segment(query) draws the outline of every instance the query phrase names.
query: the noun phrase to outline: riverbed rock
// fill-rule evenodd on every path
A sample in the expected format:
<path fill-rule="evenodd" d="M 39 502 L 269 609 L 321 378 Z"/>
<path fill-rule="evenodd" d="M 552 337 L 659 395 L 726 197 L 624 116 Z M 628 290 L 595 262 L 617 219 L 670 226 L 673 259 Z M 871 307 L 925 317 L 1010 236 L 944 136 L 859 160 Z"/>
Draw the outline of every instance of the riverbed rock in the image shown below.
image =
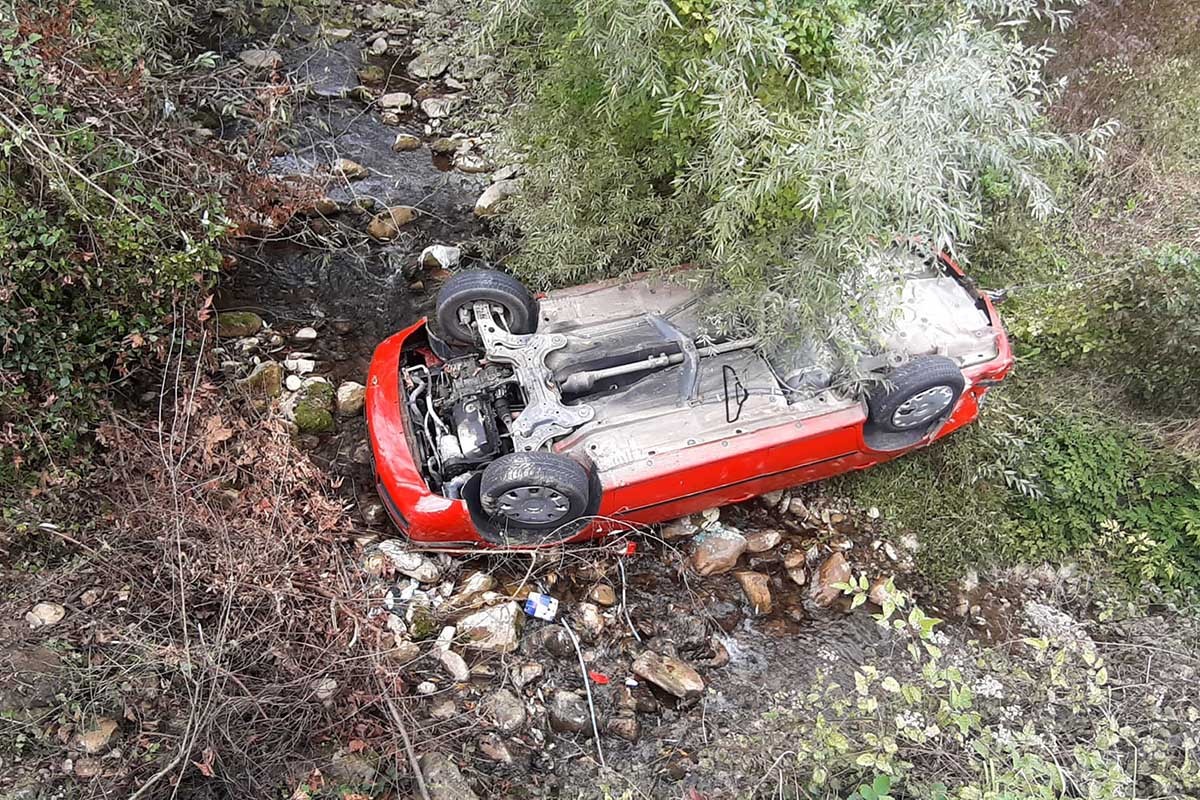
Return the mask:
<path fill-rule="evenodd" d="M 478 174 L 488 172 L 492 169 L 492 164 L 483 154 L 476 152 L 457 152 L 453 158 L 453 164 L 455 168 L 461 172 L 469 174 Z"/>
<path fill-rule="evenodd" d="M 422 143 L 421 139 L 417 136 L 410 133 L 402 132 L 398 133 L 392 145 L 392 150 L 396 152 L 405 152 L 417 150 L 421 147 Z"/>
<path fill-rule="evenodd" d="M 353 36 L 354 30 L 350 28 L 338 28 L 327 28 L 323 29 L 322 33 L 327 40 L 338 42 L 347 40 Z"/>
<path fill-rule="evenodd" d="M 229 312 L 217 312 L 217 337 L 222 338 L 241 338 L 255 335 L 263 327 L 263 320 L 258 314 L 248 311 L 233 311 Z"/>
<path fill-rule="evenodd" d="M 686 699 L 697 697 L 704 691 L 704 682 L 697 672 L 688 664 L 680 659 L 646 650 L 633 661 L 632 670 L 634 674 L 652 683 L 677 698 Z"/>
<path fill-rule="evenodd" d="M 318 337 L 318 332 L 313 326 L 306 326 L 297 330 L 292 337 L 295 342 L 302 344 L 307 344 L 315 341 Z"/>
<path fill-rule="evenodd" d="M 458 683 L 463 683 L 470 680 L 470 670 L 462 656 L 449 649 L 442 649 L 438 648 L 436 652 L 436 656 L 453 680 Z"/>
<path fill-rule="evenodd" d="M 413 101 L 412 97 L 408 93 L 400 92 L 393 92 L 385 94 L 378 98 L 377 103 L 381 109 L 394 111 L 406 109 L 412 105 Z"/>
<path fill-rule="evenodd" d="M 303 384 L 303 380 L 299 375 L 291 374 L 285 378 L 284 383 L 285 388 L 290 392 L 295 392 L 302 388 Z"/>
<path fill-rule="evenodd" d="M 605 727 L 608 733 L 622 739 L 631 742 L 636 742 L 640 735 L 640 724 L 635 716 L 618 716 L 611 719 L 606 723 Z"/>
<path fill-rule="evenodd" d="M 265 361 L 258 364 L 248 376 L 238 383 L 251 394 L 262 397 L 278 397 L 282 392 L 284 377 L 284 366 L 274 361 Z"/>
<path fill-rule="evenodd" d="M 40 602 L 33 606 L 31 610 L 25 614 L 25 620 L 32 629 L 54 626 L 63 620 L 66 614 L 66 609 L 61 604 L 49 602 Z"/>
<path fill-rule="evenodd" d="M 100 754 L 108 750 L 115 735 L 119 729 L 118 723 L 110 718 L 99 718 L 85 728 L 78 731 L 73 738 L 74 745 L 88 755 L 95 755 Z"/>
<path fill-rule="evenodd" d="M 745 534 L 747 544 L 746 552 L 751 553 L 760 553 L 768 551 L 779 545 L 783 537 L 780 531 L 773 529 L 758 530 Z"/>
<path fill-rule="evenodd" d="M 559 733 L 580 733 L 586 730 L 590 731 L 590 714 L 585 698 L 576 692 L 565 690 L 556 691 L 548 708 L 549 723 L 552 730 Z"/>
<path fill-rule="evenodd" d="M 340 158 L 331 163 L 330 167 L 330 171 L 332 175 L 348 180 L 358 180 L 367 177 L 370 173 L 366 167 L 348 158 Z"/>
<path fill-rule="evenodd" d="M 395 206 L 374 216 L 368 224 L 367 231 L 370 236 L 377 240 L 384 241 L 392 239 L 398 235 L 400 228 L 416 219 L 418 213 L 415 208 L 408 206 Z"/>
<path fill-rule="evenodd" d="M 881 607 L 890 599 L 892 599 L 893 593 L 888 584 L 892 580 L 891 576 L 883 575 L 874 579 L 870 585 L 868 595 L 868 599 L 873 603 Z"/>
<path fill-rule="evenodd" d="M 239 59 L 244 65 L 253 69 L 261 69 L 274 70 L 283 64 L 282 56 L 276 51 L 271 49 L 246 49 L 239 54 Z"/>
<path fill-rule="evenodd" d="M 477 571 L 469 574 L 460 581 L 453 594 L 447 601 L 446 606 L 448 610 L 464 610 L 474 605 L 483 594 L 495 588 L 496 580 L 491 574 L 481 571 Z"/>
<path fill-rule="evenodd" d="M 460 263 L 462 253 L 459 247 L 438 244 L 426 247 L 420 254 L 420 262 L 423 267 L 430 269 L 438 268 L 447 269 L 452 269 Z"/>
<path fill-rule="evenodd" d="M 294 423 L 301 434 L 318 434 L 330 431 L 334 426 L 333 416 L 334 390 L 331 384 L 321 379 L 310 379 L 302 383 L 299 391 L 289 397 L 285 404 L 285 415 Z"/>
<path fill-rule="evenodd" d="M 746 538 L 737 532 L 726 528 L 719 528 L 712 530 L 705 530 L 696 540 L 696 546 L 690 558 L 690 564 L 697 574 L 704 576 L 724 573 L 732 570 L 747 546 Z"/>
<path fill-rule="evenodd" d="M 515 195 L 519 192 L 519 180 L 511 179 L 496 182 L 487 187 L 478 199 L 474 207 L 474 215 L 481 217 L 490 217 L 499 214 L 503 207 L 504 201 Z"/>
<path fill-rule="evenodd" d="M 462 103 L 462 98 L 457 95 L 448 95 L 427 98 L 421 101 L 420 105 L 421 109 L 431 120 L 435 120 L 443 118 L 452 113 Z"/>
<path fill-rule="evenodd" d="M 540 663 L 533 661 L 527 661 L 514 665 L 510 669 L 510 677 L 515 687 L 521 689 L 538 679 L 544 674 L 544 668 Z"/>
<path fill-rule="evenodd" d="M 665 540 L 670 541 L 689 537 L 694 535 L 699 529 L 690 516 L 686 516 L 666 523 L 661 527 L 660 532 L 661 537 Z"/>
<path fill-rule="evenodd" d="M 784 566 L 790 580 L 798 586 L 802 586 L 807 582 L 806 557 L 804 550 L 795 550 L 786 554 L 783 561 Z"/>
<path fill-rule="evenodd" d="M 521 626 L 524 620 L 524 616 L 519 605 L 514 602 L 506 602 L 471 613 L 459 620 L 458 630 L 465 637 L 468 647 L 493 652 L 507 653 L 515 650 L 519 644 Z"/>
<path fill-rule="evenodd" d="M 435 583 L 440 580 L 442 572 L 441 567 L 432 559 L 420 553 L 408 550 L 405 544 L 398 540 L 387 540 L 379 544 L 379 549 L 398 572 L 422 583 Z"/>
<path fill-rule="evenodd" d="M 346 417 L 357 414 L 363 409 L 365 398 L 365 385 L 352 381 L 346 381 L 338 386 L 335 398 L 335 405 L 337 413 L 341 416 Z"/>
<path fill-rule="evenodd" d="M 578 603 L 576 610 L 576 617 L 585 637 L 590 641 L 595 641 L 600 635 L 604 629 L 605 621 L 601 614 L 598 606 L 590 602 Z"/>
<path fill-rule="evenodd" d="M 452 58 L 451 52 L 447 48 L 435 47 L 420 54 L 410 61 L 407 66 L 407 72 L 412 76 L 419 79 L 431 79 L 440 76 L 450 65 Z"/>
<path fill-rule="evenodd" d="M 523 702 L 508 689 L 500 689 L 491 693 L 484 702 L 485 713 L 502 733 L 512 733 L 520 729 L 526 723 L 526 710 Z"/>
<path fill-rule="evenodd" d="M 375 56 L 382 56 L 386 54 L 388 49 L 388 43 L 386 35 L 381 35 L 369 43 L 369 53 Z"/>
<path fill-rule="evenodd" d="M 821 564 L 814 577 L 810 591 L 812 599 L 820 606 L 831 606 L 842 594 L 842 590 L 837 588 L 834 584 L 848 582 L 852 575 L 850 566 L 842 552 L 834 552 Z"/>
<path fill-rule="evenodd" d="M 430 143 L 430 151 L 439 155 L 453 155 L 463 143 L 463 139 L 454 137 L 439 137 Z"/>
<path fill-rule="evenodd" d="M 770 581 L 767 575 L 752 571 L 738 571 L 733 574 L 738 581 L 748 602 L 758 615 L 764 615 L 769 614 L 772 608 L 772 598 L 770 590 Z"/>
<path fill-rule="evenodd" d="M 456 765 L 445 755 L 438 753 L 426 753 L 419 758 L 418 762 L 430 800 L 479 800 L 477 796 Z"/>
<path fill-rule="evenodd" d="M 602 606 L 611 606 L 615 604 L 617 600 L 615 589 L 610 584 L 604 583 L 600 583 L 591 588 L 587 598 L 592 602 Z"/>

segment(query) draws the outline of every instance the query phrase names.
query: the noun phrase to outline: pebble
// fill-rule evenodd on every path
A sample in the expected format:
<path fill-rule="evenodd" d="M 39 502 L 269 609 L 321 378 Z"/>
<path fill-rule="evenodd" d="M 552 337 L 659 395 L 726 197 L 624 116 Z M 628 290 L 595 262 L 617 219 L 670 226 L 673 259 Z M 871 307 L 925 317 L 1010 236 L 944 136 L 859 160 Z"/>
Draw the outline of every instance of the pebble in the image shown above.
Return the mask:
<path fill-rule="evenodd" d="M 448 649 L 437 649 L 437 657 L 455 682 L 462 683 L 466 682 L 470 680 L 470 670 L 462 656 Z"/>
<path fill-rule="evenodd" d="M 659 654 L 652 651 L 646 651 L 636 658 L 631 668 L 635 675 L 653 683 L 670 694 L 681 699 L 697 697 L 704 691 L 704 682 L 697 672 L 685 662 L 673 657 Z"/>
<path fill-rule="evenodd" d="M 588 595 L 589 600 L 601 606 L 611 606 L 615 604 L 617 599 L 615 590 L 610 584 L 604 583 L 599 583 L 592 588 Z"/>
<path fill-rule="evenodd" d="M 760 553 L 768 551 L 779 545 L 783 537 L 780 531 L 772 529 L 766 529 L 764 530 L 759 530 L 746 534 L 746 552 L 753 553 Z"/>
<path fill-rule="evenodd" d="M 365 400 L 366 386 L 351 380 L 340 384 L 336 391 L 335 400 L 335 407 L 339 415 L 344 417 L 355 415 L 362 411 Z"/>
<path fill-rule="evenodd" d="M 299 344 L 306 344 L 315 341 L 318 337 L 318 332 L 314 327 L 306 326 L 296 331 L 293 335 L 293 340 Z"/>
<path fill-rule="evenodd" d="M 32 629 L 57 625 L 66 615 L 66 608 L 58 603 L 40 602 L 34 606 L 25 616 L 25 620 Z"/>
<path fill-rule="evenodd" d="M 412 134 L 402 132 L 398 133 L 392 145 L 392 150 L 398 152 L 412 151 L 420 148 L 422 143 L 420 138 Z"/>
<path fill-rule="evenodd" d="M 751 571 L 739 571 L 733 574 L 741 586 L 744 594 L 757 615 L 768 615 L 772 608 L 772 599 L 770 589 L 770 581 L 767 575 Z"/>
<path fill-rule="evenodd" d="M 590 714 L 585 699 L 575 692 L 564 690 L 557 690 L 554 695 L 548 709 L 549 721 L 551 729 L 559 733 L 579 733 L 590 728 Z"/>
<path fill-rule="evenodd" d="M 697 574 L 703 576 L 719 574 L 732 570 L 747 547 L 747 540 L 741 534 L 730 529 L 718 528 L 719 529 L 703 531 L 702 537 L 697 537 L 697 544 L 690 558 L 690 564 Z"/>
<path fill-rule="evenodd" d="M 299 390 L 302 386 L 302 380 L 299 375 L 291 374 L 286 377 L 284 383 L 287 390 L 294 392 Z"/>
<path fill-rule="evenodd" d="M 91 726 L 84 730 L 75 734 L 74 745 L 88 755 L 100 754 L 108 749 L 114 736 L 120 728 L 115 720 L 108 718 L 99 718 Z"/>
<path fill-rule="evenodd" d="M 813 601 L 821 606 L 829 607 L 842 595 L 842 590 L 835 587 L 836 583 L 847 583 L 852 575 L 850 566 L 842 552 L 834 552 L 822 563 L 815 576 L 810 591 Z"/>
<path fill-rule="evenodd" d="M 524 704 L 517 696 L 507 689 L 500 689 L 491 693 L 484 702 L 485 713 L 502 733 L 512 733 L 520 729 L 526 722 L 526 712 Z"/>

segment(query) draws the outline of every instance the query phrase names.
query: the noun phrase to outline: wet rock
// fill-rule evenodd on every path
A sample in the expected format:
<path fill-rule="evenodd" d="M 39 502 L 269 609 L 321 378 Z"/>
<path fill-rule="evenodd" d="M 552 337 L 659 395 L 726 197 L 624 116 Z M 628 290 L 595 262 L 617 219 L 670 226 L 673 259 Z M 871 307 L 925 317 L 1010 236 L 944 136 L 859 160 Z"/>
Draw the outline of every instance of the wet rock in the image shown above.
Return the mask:
<path fill-rule="evenodd" d="M 451 95 L 447 96 L 432 97 L 422 100 L 420 106 L 422 111 L 431 119 L 436 120 L 447 116 L 453 112 L 462 102 L 462 98 L 456 95 Z"/>
<path fill-rule="evenodd" d="M 73 739 L 73 745 L 88 755 L 96 755 L 107 751 L 110 747 L 113 739 L 119 729 L 119 725 L 115 720 L 108 718 L 100 718 L 86 728 L 76 733 Z"/>
<path fill-rule="evenodd" d="M 733 574 L 740 584 L 748 602 L 754 609 L 756 614 L 763 615 L 769 614 L 772 609 L 772 599 L 770 589 L 770 581 L 767 575 L 751 571 L 739 571 Z"/>
<path fill-rule="evenodd" d="M 445 669 L 455 682 L 462 683 L 466 682 L 470 680 L 470 670 L 462 656 L 448 649 L 438 649 L 436 654 Z"/>
<path fill-rule="evenodd" d="M 630 742 L 636 742 L 640 735 L 640 725 L 636 717 L 630 716 L 620 716 L 610 719 L 606 724 L 606 731 L 612 735 Z"/>
<path fill-rule="evenodd" d="M 217 336 L 221 338 L 241 338 L 254 335 L 263 327 L 263 320 L 258 314 L 247 311 L 232 311 L 230 312 L 219 312 L 217 316 Z"/>
<path fill-rule="evenodd" d="M 403 132 L 398 133 L 392 145 L 392 150 L 396 152 L 404 152 L 417 150 L 421 147 L 422 143 L 420 138 L 412 134 Z"/>
<path fill-rule="evenodd" d="M 294 423 L 301 434 L 318 434 L 330 431 L 334 426 L 333 415 L 334 390 L 331 384 L 323 380 L 312 380 L 302 383 L 301 389 L 289 397 L 284 409 L 285 415 Z"/>
<path fill-rule="evenodd" d="M 462 138 L 446 137 L 441 137 L 432 141 L 430 145 L 431 152 L 441 155 L 451 155 L 455 153 L 462 144 Z"/>
<path fill-rule="evenodd" d="M 517 696 L 507 689 L 501 689 L 491 693 L 484 702 L 485 713 L 502 733 L 512 733 L 518 730 L 526 723 L 526 712 L 524 704 Z"/>
<path fill-rule="evenodd" d="M 772 529 L 765 529 L 751 532 L 745 535 L 746 541 L 746 552 L 751 553 L 761 553 L 772 549 L 779 545 L 783 537 L 780 531 Z"/>
<path fill-rule="evenodd" d="M 362 411 L 365 399 L 365 385 L 352 381 L 342 382 L 336 390 L 335 405 L 337 413 L 343 417 L 355 415 Z"/>
<path fill-rule="evenodd" d="M 393 92 L 382 95 L 377 101 L 377 103 L 381 109 L 393 111 L 406 109 L 412 105 L 413 101 L 411 95 L 403 92 Z"/>
<path fill-rule="evenodd" d="M 284 367 L 276 361 L 265 361 L 258 364 L 249 375 L 239 382 L 242 387 L 253 395 L 265 397 L 278 397 L 282 392 L 284 377 Z"/>
<path fill-rule="evenodd" d="M 65 617 L 66 609 L 60 604 L 49 602 L 38 602 L 30 611 L 25 614 L 25 620 L 32 629 L 52 626 L 58 624 Z"/>
<path fill-rule="evenodd" d="M 330 165 L 330 171 L 332 175 L 348 180 L 358 180 L 367 177 L 370 173 L 366 167 L 348 158 L 339 158 Z"/>
<path fill-rule="evenodd" d="M 389 240 L 398 235 L 400 228 L 416 219 L 418 213 L 415 208 L 408 206 L 396 206 L 374 216 L 368 224 L 367 231 L 370 236 L 377 240 L 384 241 Z"/>
<path fill-rule="evenodd" d="M 805 552 L 801 550 L 795 550 L 787 554 L 784 558 L 784 566 L 787 572 L 789 579 L 798 586 L 802 586 L 807 582 L 806 557 Z"/>
<path fill-rule="evenodd" d="M 552 730 L 559 733 L 579 733 L 590 728 L 590 715 L 585 698 L 577 693 L 565 690 L 557 690 L 554 695 L 548 709 L 549 722 Z"/>
<path fill-rule="evenodd" d="M 662 538 L 669 541 L 685 538 L 694 535 L 699 529 L 690 516 L 674 520 L 663 525 L 660 531 Z"/>
<path fill-rule="evenodd" d="M 430 800 L 478 800 L 478 797 L 462 775 L 457 766 L 444 755 L 437 753 L 426 753 L 419 758 L 418 763 L 426 785 Z"/>
<path fill-rule="evenodd" d="M 589 600 L 601 606 L 611 606 L 615 604 L 617 600 L 616 592 L 612 586 L 606 583 L 600 583 L 593 587 L 588 595 Z"/>
<path fill-rule="evenodd" d="M 524 617 L 519 605 L 514 602 L 507 602 L 474 612 L 462 618 L 459 622 L 459 631 L 465 638 L 469 647 L 494 652 L 508 653 L 516 649 L 519 644 L 520 632 Z"/>
<path fill-rule="evenodd" d="M 842 590 L 836 588 L 833 584 L 849 582 L 851 575 L 851 568 L 844 555 L 840 552 L 834 552 L 822 563 L 815 576 L 810 591 L 811 597 L 818 605 L 826 607 L 834 603 L 842 594 Z"/>
<path fill-rule="evenodd" d="M 469 174 L 478 174 L 488 172 L 492 170 L 492 164 L 484 155 L 474 152 L 457 152 L 453 159 L 453 164 L 455 168 L 461 172 Z"/>
<path fill-rule="evenodd" d="M 363 83 L 376 84 L 384 82 L 387 77 L 387 73 L 382 67 L 375 65 L 368 65 L 357 70 L 356 74 L 359 80 Z"/>
<path fill-rule="evenodd" d="M 720 528 L 713 530 L 705 530 L 696 540 L 696 546 L 690 558 L 690 564 L 697 574 L 704 576 L 724 573 L 732 570 L 747 546 L 746 538 L 739 533 L 725 528 Z"/>
<path fill-rule="evenodd" d="M 282 65 L 283 61 L 282 57 L 277 51 L 269 49 L 246 49 L 239 54 L 239 60 L 245 65 L 253 69 L 275 69 Z"/>
<path fill-rule="evenodd" d="M 634 674 L 652 683 L 677 698 L 684 699 L 697 697 L 704 691 L 704 682 L 696 671 L 688 664 L 676 658 L 659 654 L 652 651 L 645 651 L 633 661 L 632 670 Z"/>
<path fill-rule="evenodd" d="M 449 49 L 439 48 L 433 48 L 420 54 L 409 62 L 407 66 L 407 72 L 412 76 L 419 79 L 430 79 L 438 77 L 449 67 L 452 57 Z"/>
<path fill-rule="evenodd" d="M 420 262 L 423 267 L 432 268 L 452 269 L 458 265 L 461 259 L 461 248 L 439 244 L 426 247 L 420 254 Z"/>
<path fill-rule="evenodd" d="M 388 559 L 397 571 L 422 583 L 435 583 L 440 580 L 442 569 L 433 560 L 423 554 L 407 550 L 405 544 L 398 540 L 387 540 L 379 544 L 379 549 Z"/>
<path fill-rule="evenodd" d="M 513 666 L 510 670 L 510 677 L 513 683 L 518 689 L 522 689 L 541 677 L 544 672 L 543 666 L 539 663 L 531 661 L 527 661 Z"/>

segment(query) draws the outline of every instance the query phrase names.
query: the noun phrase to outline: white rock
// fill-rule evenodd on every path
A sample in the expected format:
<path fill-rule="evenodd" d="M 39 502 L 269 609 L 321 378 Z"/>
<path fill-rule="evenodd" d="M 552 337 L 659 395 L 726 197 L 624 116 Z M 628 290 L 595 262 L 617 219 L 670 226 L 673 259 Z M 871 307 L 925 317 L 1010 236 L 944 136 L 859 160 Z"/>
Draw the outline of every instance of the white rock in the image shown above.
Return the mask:
<path fill-rule="evenodd" d="M 380 543 L 379 549 L 389 560 L 397 571 L 422 583 L 435 583 L 441 578 L 441 568 L 431 559 L 421 554 L 407 550 L 404 543 L 396 540 L 388 540 Z"/>
<path fill-rule="evenodd" d="M 386 54 L 388 47 L 388 43 L 385 36 L 380 36 L 372 42 L 369 49 L 372 55 L 380 56 Z"/>
<path fill-rule="evenodd" d="M 338 684 L 336 680 L 330 677 L 324 677 L 313 682 L 313 690 L 316 697 L 320 702 L 325 703 L 330 701 L 335 694 L 338 688 Z"/>
<path fill-rule="evenodd" d="M 441 48 L 435 48 L 418 55 L 407 64 L 407 72 L 414 77 L 422 79 L 434 78 L 442 74 L 450 64 L 451 58 L 449 51 Z"/>
<path fill-rule="evenodd" d="M 514 602 L 508 602 L 476 611 L 459 620 L 458 630 L 465 638 L 469 647 L 496 652 L 511 652 L 518 647 L 520 635 L 520 627 L 523 621 L 523 616 L 520 606 Z"/>
<path fill-rule="evenodd" d="M 306 375 L 314 371 L 316 367 L 316 360 L 305 358 L 288 358 L 283 362 L 286 369 L 295 374 L 300 375 Z"/>
<path fill-rule="evenodd" d="M 517 177 L 520 172 L 520 166 L 516 164 L 510 164 L 497 169 L 491 174 L 490 178 L 491 182 L 496 182 L 504 180 L 509 180 Z"/>
<path fill-rule="evenodd" d="M 459 264 L 461 259 L 461 251 L 460 247 L 437 244 L 426 247 L 420 255 L 420 262 L 423 267 L 430 268 L 436 268 L 451 269 Z"/>
<path fill-rule="evenodd" d="M 474 211 L 475 215 L 481 217 L 489 217 L 498 214 L 503 201 L 519 192 L 519 182 L 513 179 L 494 182 L 484 191 L 475 204 Z"/>
<path fill-rule="evenodd" d="M 268 49 L 248 49 L 240 53 L 239 58 L 243 64 L 254 69 L 274 69 L 278 67 L 282 64 L 282 57 L 277 51 Z"/>
<path fill-rule="evenodd" d="M 360 412 L 364 406 L 365 396 L 365 385 L 352 381 L 348 381 L 341 384 L 336 391 L 335 401 L 337 413 L 342 416 L 351 416 Z"/>
<path fill-rule="evenodd" d="M 431 97 L 421 101 L 421 109 L 431 120 L 436 120 L 447 116 L 461 104 L 462 98 L 457 95 L 452 95 L 448 96 Z"/>
<path fill-rule="evenodd" d="M 437 691 L 437 685 L 430 681 L 424 681 L 417 685 L 417 693 L 423 695 L 431 695 Z"/>
<path fill-rule="evenodd" d="M 66 611 L 62 605 L 56 603 L 40 602 L 33 607 L 25 616 L 26 622 L 33 628 L 49 627 L 58 623 L 65 617 Z"/>
<path fill-rule="evenodd" d="M 406 109 L 412 105 L 412 96 L 403 92 L 395 92 L 386 94 L 380 97 L 377 102 L 380 108 L 387 110 L 393 110 Z"/>
<path fill-rule="evenodd" d="M 349 28 L 326 28 L 323 32 L 325 37 L 332 41 L 343 41 L 347 40 L 353 35 L 354 31 Z"/>
<path fill-rule="evenodd" d="M 307 344 L 318 339 L 318 333 L 314 327 L 307 326 L 300 329 L 293 334 L 293 340 L 299 343 Z"/>
<path fill-rule="evenodd" d="M 303 383 L 301 378 L 297 375 L 293 374 L 287 376 L 285 380 L 285 385 L 286 389 L 293 392 L 297 391 L 301 388 Z"/>
<path fill-rule="evenodd" d="M 455 682 L 462 683 L 470 680 L 470 671 L 463 657 L 449 649 L 437 650 L 437 656 L 447 671 Z"/>

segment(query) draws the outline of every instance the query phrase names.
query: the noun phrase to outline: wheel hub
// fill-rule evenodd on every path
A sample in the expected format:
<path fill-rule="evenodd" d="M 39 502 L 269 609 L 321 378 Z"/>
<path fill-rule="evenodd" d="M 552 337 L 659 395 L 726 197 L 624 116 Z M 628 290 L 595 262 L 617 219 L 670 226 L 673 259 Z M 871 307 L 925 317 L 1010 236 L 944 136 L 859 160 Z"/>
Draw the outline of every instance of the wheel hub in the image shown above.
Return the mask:
<path fill-rule="evenodd" d="M 547 524 L 556 522 L 566 516 L 570 508 L 569 502 L 563 494 L 551 488 L 539 486 L 525 486 L 511 489 L 499 497 L 497 504 L 498 511 L 505 517 L 515 522 L 526 524 Z"/>
<path fill-rule="evenodd" d="M 931 422 L 948 408 L 954 398 L 954 390 L 949 386 L 942 385 L 930 388 L 913 395 L 897 408 L 892 417 L 892 423 L 897 428 L 905 429 L 914 428 Z"/>

